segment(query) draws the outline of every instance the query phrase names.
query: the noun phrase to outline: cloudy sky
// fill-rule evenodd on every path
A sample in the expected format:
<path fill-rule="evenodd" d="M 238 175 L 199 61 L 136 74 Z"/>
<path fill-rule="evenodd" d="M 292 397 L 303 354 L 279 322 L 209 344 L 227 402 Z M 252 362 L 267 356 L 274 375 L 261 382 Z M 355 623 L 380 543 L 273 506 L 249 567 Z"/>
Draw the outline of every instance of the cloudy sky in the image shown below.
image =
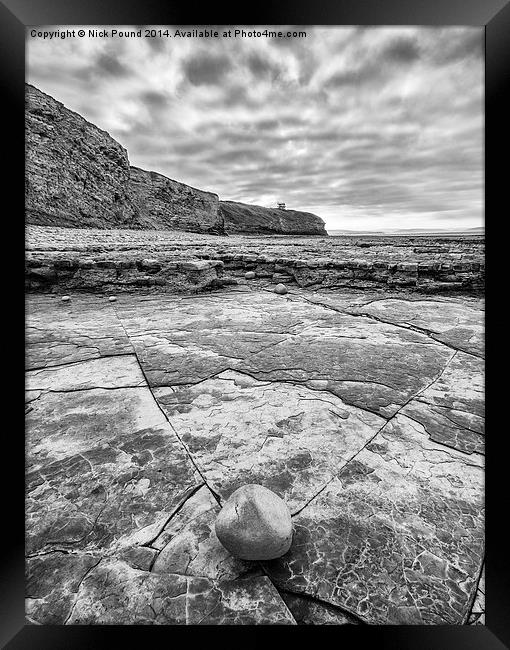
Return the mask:
<path fill-rule="evenodd" d="M 306 38 L 284 39 L 260 38 L 163 38 L 159 39 L 79 38 L 45 40 L 27 37 L 27 80 L 111 134 L 128 150 L 131 164 L 160 173 L 199 188 L 216 192 L 222 199 L 269 205 L 280 199 L 292 208 L 314 212 L 325 219 L 327 227 L 363 230 L 402 228 L 469 228 L 483 225 L 483 109 L 484 73 L 482 28 L 395 28 L 297 28 L 306 30 Z"/>

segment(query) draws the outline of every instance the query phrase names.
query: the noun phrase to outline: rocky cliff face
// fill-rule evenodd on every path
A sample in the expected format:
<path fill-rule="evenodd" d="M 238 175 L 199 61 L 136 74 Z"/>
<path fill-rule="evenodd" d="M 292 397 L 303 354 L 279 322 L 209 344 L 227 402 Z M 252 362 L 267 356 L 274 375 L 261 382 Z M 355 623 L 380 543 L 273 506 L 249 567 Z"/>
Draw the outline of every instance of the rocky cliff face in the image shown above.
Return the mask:
<path fill-rule="evenodd" d="M 129 181 L 132 199 L 135 210 L 135 219 L 149 229 L 171 229 L 222 234 L 223 230 L 223 219 L 218 212 L 219 200 L 216 194 L 199 190 L 170 179 L 160 174 L 143 170 L 132 166 Z"/>
<path fill-rule="evenodd" d="M 30 85 L 26 85 L 26 205 L 27 223 L 56 226 L 114 228 L 129 225 L 133 228 L 133 210 L 129 196 L 129 184 L 130 170 L 127 151 L 106 132 L 99 129 L 49 96 Z"/>
<path fill-rule="evenodd" d="M 223 232 L 223 219 L 218 212 L 218 196 L 174 181 L 154 172 L 149 172 L 130 166 L 127 151 L 106 132 L 101 130 L 48 95 L 27 84 L 26 91 L 26 223 L 38 225 L 89 228 L 173 229 L 217 233 Z"/>
<path fill-rule="evenodd" d="M 130 166 L 127 151 L 107 133 L 33 86 L 26 84 L 26 224 L 83 228 L 181 230 L 216 234 L 231 233 L 310 235 L 327 235 L 322 219 L 310 213 L 266 208 L 228 201 L 220 202 L 216 194 L 199 190 L 156 173 Z"/>
<path fill-rule="evenodd" d="M 220 212 L 223 217 L 225 230 L 228 233 L 310 235 L 320 235 L 327 236 L 324 221 L 319 217 L 311 213 L 289 210 L 274 209 L 230 201 L 220 201 Z"/>

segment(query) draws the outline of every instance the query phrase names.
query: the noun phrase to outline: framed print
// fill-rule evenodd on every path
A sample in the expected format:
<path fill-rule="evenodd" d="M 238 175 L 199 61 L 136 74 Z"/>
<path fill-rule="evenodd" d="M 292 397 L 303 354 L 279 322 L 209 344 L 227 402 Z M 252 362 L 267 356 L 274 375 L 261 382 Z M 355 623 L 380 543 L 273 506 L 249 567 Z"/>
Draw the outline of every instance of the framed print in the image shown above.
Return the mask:
<path fill-rule="evenodd" d="M 12 232 L 24 250 L 24 323 L 24 435 L 6 436 L 15 477 L 6 484 L 11 509 L 3 570 L 2 641 L 6 647 L 94 647 L 103 641 L 135 646 L 169 633 L 199 641 L 201 631 L 232 643 L 304 633 L 307 642 L 366 642 L 389 648 L 503 648 L 508 644 L 508 575 L 504 545 L 505 436 L 495 419 L 503 383 L 491 379 L 490 345 L 486 346 L 485 289 L 502 276 L 493 223 L 501 208 L 504 169 L 495 155 L 505 148 L 510 15 L 506 2 L 307 3 L 229 13 L 217 6 L 195 14 L 180 3 L 55 2 L 47 6 L 3 0 L 2 46 L 9 164 L 7 186 L 14 199 Z"/>

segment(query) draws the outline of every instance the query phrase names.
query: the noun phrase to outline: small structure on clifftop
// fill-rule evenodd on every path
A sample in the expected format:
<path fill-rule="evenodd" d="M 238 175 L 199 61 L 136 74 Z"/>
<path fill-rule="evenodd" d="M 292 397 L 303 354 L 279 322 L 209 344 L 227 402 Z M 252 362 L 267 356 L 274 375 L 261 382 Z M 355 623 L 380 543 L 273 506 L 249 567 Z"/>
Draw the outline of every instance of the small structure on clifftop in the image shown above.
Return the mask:
<path fill-rule="evenodd" d="M 283 202 L 278 202 L 277 204 L 277 208 L 283 210 L 287 209 L 286 208 L 286 204 Z"/>

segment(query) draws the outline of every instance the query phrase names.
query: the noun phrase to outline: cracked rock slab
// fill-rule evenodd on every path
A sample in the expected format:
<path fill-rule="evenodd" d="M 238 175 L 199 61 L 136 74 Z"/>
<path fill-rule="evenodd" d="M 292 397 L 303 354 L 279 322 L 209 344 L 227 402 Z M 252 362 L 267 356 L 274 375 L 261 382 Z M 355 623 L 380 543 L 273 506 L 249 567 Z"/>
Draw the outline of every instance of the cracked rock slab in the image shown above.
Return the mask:
<path fill-rule="evenodd" d="M 452 301 L 419 300 L 413 301 L 394 299 L 378 300 L 359 308 L 359 312 L 375 316 L 386 322 L 410 326 L 428 331 L 432 337 L 457 349 L 480 356 L 484 355 L 484 313 L 478 301 L 473 301 L 473 306 Z"/>
<path fill-rule="evenodd" d="M 100 388 L 109 389 L 131 387 L 146 386 L 146 382 L 135 355 L 125 356 L 104 357 L 36 370 L 28 371 L 26 375 L 26 390 L 34 390 L 63 392 L 67 391 Z"/>
<path fill-rule="evenodd" d="M 147 386 L 138 388 L 96 389 L 59 393 L 45 392 L 30 403 L 31 409 L 26 418 L 27 434 L 27 488 L 26 507 L 27 549 L 33 553 L 39 549 L 62 548 L 72 549 L 107 548 L 114 544 L 143 543 L 157 534 L 171 513 L 197 483 L 196 474 L 189 458 L 155 402 Z"/>
<path fill-rule="evenodd" d="M 89 554 L 72 554 L 61 551 L 57 551 L 27 559 L 25 574 L 26 605 L 25 610 L 27 617 L 33 621 L 50 625 L 58 625 L 64 623 L 70 615 L 81 583 L 85 577 L 98 563 L 100 558 Z"/>
<path fill-rule="evenodd" d="M 335 625 L 356 624 L 360 623 L 357 619 L 342 610 L 327 603 L 324 603 L 317 600 L 286 592 L 280 594 L 291 612 L 298 625 Z"/>
<path fill-rule="evenodd" d="M 133 349 L 120 322 L 106 297 L 74 295 L 69 303 L 62 303 L 57 295 L 31 295 L 27 298 L 26 353 L 26 363 L 27 369 L 39 368 L 69 363 L 107 356 L 133 353 Z"/>
<path fill-rule="evenodd" d="M 83 580 L 68 624 L 122 624 L 133 625 L 162 624 L 170 625 L 197 624 L 219 625 L 224 624 L 238 625 L 247 624 L 295 624 L 293 617 L 269 579 L 265 576 L 241 579 L 219 583 L 204 577 L 190 577 L 173 574 L 162 575 L 137 570 L 118 560 L 104 560 Z"/>
<path fill-rule="evenodd" d="M 458 351 L 439 378 L 402 409 L 401 413 L 415 420 L 423 425 L 432 440 L 467 453 L 484 454 L 484 361 L 471 355 Z"/>
<path fill-rule="evenodd" d="M 216 493 L 222 500 L 243 483 L 260 482 L 291 502 L 296 532 L 289 554 L 266 565 L 271 576 L 291 601 L 296 620 L 304 624 L 328 624 L 350 614 L 368 623 L 460 623 L 480 618 L 475 592 L 483 555 L 483 459 L 482 455 L 483 363 L 473 346 L 477 340 L 475 321 L 482 313 L 474 299 L 436 299 L 420 312 L 417 300 L 389 299 L 395 323 L 381 315 L 353 313 L 377 307 L 378 297 L 340 296 L 314 293 L 317 304 L 310 304 L 309 295 L 297 290 L 283 297 L 259 289 L 191 296 L 124 296 L 113 306 L 100 296 L 73 295 L 65 305 L 57 296 L 31 296 L 28 301 L 27 486 L 28 618 L 38 623 L 296 623 L 270 581 L 251 566 L 228 557 L 215 538 Z"/>
<path fill-rule="evenodd" d="M 151 546 L 159 551 L 151 571 L 161 574 L 175 573 L 185 575 L 210 578 L 220 582 L 237 578 L 250 571 L 257 565 L 234 558 L 220 543 L 215 533 L 214 526 L 220 507 L 207 487 L 203 486 L 185 502 L 183 506 L 171 519 Z"/>
<path fill-rule="evenodd" d="M 451 350 L 425 334 L 360 316 L 339 312 L 316 305 L 264 291 L 236 293 L 235 298 L 217 295 L 192 299 L 133 300 L 118 309 L 151 386 L 171 386 L 195 383 L 229 369 L 247 373 L 262 381 L 284 381 L 300 383 L 330 391 L 348 403 L 389 418 L 417 392 L 427 386 L 441 371 L 451 356 Z"/>
<path fill-rule="evenodd" d="M 287 556 L 265 564 L 279 588 L 304 593 L 339 606 L 373 624 L 461 624 L 466 620 L 484 553 L 484 502 L 482 458 L 463 454 L 432 442 L 421 426 L 398 414 L 357 457 L 340 471 L 336 479 L 294 519 L 295 533 L 293 545 Z"/>
<path fill-rule="evenodd" d="M 337 397 L 329 393 L 284 383 L 260 382 L 240 373 L 226 372 L 194 386 L 154 389 L 154 393 L 179 437 L 186 446 L 209 485 L 225 500 L 238 488 L 247 483 L 257 483 L 271 490 L 284 499 L 293 513 L 299 510 L 347 463 L 386 422 L 383 418 L 344 403 Z"/>

